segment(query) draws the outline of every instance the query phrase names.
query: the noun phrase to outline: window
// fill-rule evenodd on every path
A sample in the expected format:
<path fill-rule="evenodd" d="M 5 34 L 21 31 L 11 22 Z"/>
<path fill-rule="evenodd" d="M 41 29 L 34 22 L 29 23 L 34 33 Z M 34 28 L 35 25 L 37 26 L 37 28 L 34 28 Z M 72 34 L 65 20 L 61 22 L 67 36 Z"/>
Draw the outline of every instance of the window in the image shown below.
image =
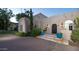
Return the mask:
<path fill-rule="evenodd" d="M 22 31 L 23 26 L 21 24 L 20 27 L 20 31 Z"/>
<path fill-rule="evenodd" d="M 73 30 L 73 24 L 71 22 L 69 25 L 69 30 Z"/>
<path fill-rule="evenodd" d="M 73 27 L 71 26 L 69 26 L 69 30 L 73 30 Z"/>

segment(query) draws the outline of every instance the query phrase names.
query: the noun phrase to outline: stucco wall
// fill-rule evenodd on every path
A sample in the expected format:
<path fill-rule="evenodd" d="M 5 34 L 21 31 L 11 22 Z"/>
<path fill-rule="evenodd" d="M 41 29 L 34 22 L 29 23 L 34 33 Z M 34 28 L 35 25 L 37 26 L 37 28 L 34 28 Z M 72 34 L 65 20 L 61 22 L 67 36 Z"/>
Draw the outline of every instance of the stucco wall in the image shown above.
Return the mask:
<path fill-rule="evenodd" d="M 52 29 L 52 24 L 57 24 L 57 31 L 59 32 L 61 30 L 66 29 L 64 28 L 65 24 L 65 21 L 68 20 L 72 20 L 73 21 L 77 15 L 78 17 L 79 15 L 79 11 L 75 11 L 77 12 L 71 12 L 59 15 L 48 17 L 47 17 L 44 15 L 40 13 L 36 15 L 32 18 L 34 18 L 33 21 L 34 19 L 33 23 L 35 27 L 35 25 L 38 27 L 42 29 L 46 28 L 47 27 L 48 27 L 47 30 L 46 34 L 47 33 L 50 33 L 51 35 L 52 31 L 51 33 Z M 29 20 L 28 22 L 29 19 L 27 17 L 25 18 L 26 17 L 22 18 L 19 20 L 19 25 L 20 23 L 19 28 L 22 23 L 23 26 L 23 32 L 25 32 L 29 31 Z M 62 23 L 63 25 L 64 26 L 61 25 Z M 19 30 L 20 32 L 20 27 Z M 21 19 L 22 19 L 22 20 L 21 21 Z M 28 28 L 28 29 L 27 30 L 27 28 Z M 48 26 L 47 26 L 47 25 L 48 25 Z"/>
<path fill-rule="evenodd" d="M 19 32 L 26 32 L 30 31 L 30 22 L 28 18 L 24 17 L 20 19 L 19 22 L 19 27 L 18 28 Z M 22 31 L 20 28 L 21 24 L 22 26 Z"/>
<path fill-rule="evenodd" d="M 38 14 L 33 17 L 33 21 L 34 27 L 36 24 L 37 27 L 42 28 L 43 23 L 44 25 L 43 19 L 45 19 L 48 18 L 44 15 L 40 13 Z M 45 21 L 46 20 L 44 20 L 44 21 Z"/>
<path fill-rule="evenodd" d="M 74 22 L 75 19 L 78 15 L 79 17 L 79 11 L 75 12 L 66 13 L 61 15 L 52 16 L 44 19 L 42 19 L 43 21 L 42 27 L 45 28 L 48 23 L 48 28 L 46 33 L 51 34 L 52 34 L 52 24 L 57 24 L 57 32 L 62 32 L 63 34 L 63 38 L 68 45 L 69 40 L 71 39 L 71 35 L 72 31 L 66 30 L 65 27 L 65 22 L 68 20 L 70 20 Z M 63 27 L 62 25 L 63 22 Z"/>
<path fill-rule="evenodd" d="M 73 22 L 77 15 L 78 16 L 79 16 L 79 12 L 78 11 L 76 12 L 72 12 L 59 15 L 49 17 L 45 19 L 43 19 L 43 25 L 48 24 L 48 28 L 47 33 L 50 33 L 51 35 L 52 31 L 51 33 L 52 29 L 52 24 L 57 24 L 57 29 L 58 27 L 57 31 L 59 32 L 61 30 L 65 30 L 64 25 L 65 25 L 65 21 L 68 20 L 72 20 Z M 62 24 L 63 22 L 63 26 L 62 28 Z M 45 27 L 44 25 L 43 27 Z"/>

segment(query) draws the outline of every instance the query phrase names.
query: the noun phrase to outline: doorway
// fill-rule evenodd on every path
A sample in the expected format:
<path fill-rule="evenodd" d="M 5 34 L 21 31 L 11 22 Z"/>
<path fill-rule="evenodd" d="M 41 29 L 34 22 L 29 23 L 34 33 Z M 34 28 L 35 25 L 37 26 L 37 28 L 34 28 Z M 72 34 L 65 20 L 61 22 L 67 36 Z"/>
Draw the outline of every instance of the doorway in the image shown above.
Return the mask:
<path fill-rule="evenodd" d="M 52 24 L 52 33 L 55 34 L 57 33 L 57 24 Z"/>

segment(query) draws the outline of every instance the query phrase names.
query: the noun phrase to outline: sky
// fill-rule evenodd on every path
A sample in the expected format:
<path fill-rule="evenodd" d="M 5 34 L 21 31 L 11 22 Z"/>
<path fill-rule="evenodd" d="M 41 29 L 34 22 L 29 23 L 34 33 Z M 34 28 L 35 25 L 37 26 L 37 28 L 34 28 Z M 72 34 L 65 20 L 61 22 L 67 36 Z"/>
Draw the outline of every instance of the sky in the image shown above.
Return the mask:
<path fill-rule="evenodd" d="M 69 12 L 78 11 L 79 9 L 77 8 L 32 8 L 33 14 L 34 15 L 39 14 L 37 13 L 41 13 L 47 16 L 48 17 L 56 15 L 63 14 L 67 12 Z M 27 8 L 9 8 L 14 12 L 12 13 L 17 14 L 25 11 L 23 10 Z M 13 22 L 17 22 L 15 17 L 11 18 L 11 21 Z M 26 9 L 29 10 L 29 8 Z"/>

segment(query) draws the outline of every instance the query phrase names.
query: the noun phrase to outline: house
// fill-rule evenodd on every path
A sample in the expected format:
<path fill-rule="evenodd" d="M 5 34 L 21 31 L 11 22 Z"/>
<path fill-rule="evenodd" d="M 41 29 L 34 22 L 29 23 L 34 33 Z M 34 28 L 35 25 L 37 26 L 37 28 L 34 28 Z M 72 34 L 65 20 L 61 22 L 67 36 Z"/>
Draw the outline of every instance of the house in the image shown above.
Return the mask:
<path fill-rule="evenodd" d="M 18 31 L 18 23 L 10 22 L 10 24 L 8 30 L 11 31 Z"/>
<path fill-rule="evenodd" d="M 74 31 L 74 21 L 77 16 L 79 16 L 79 11 L 74 11 L 76 12 L 70 12 L 59 15 L 53 16 L 48 17 L 44 15 L 41 13 L 38 14 L 33 17 L 33 22 L 35 27 L 36 26 L 42 29 L 43 30 L 47 29 L 46 30 L 46 33 L 49 34 L 56 33 L 60 32 L 63 33 L 64 39 L 68 39 L 69 41 L 70 37 L 70 36 L 72 32 L 73 29 Z M 26 17 L 22 18 L 19 20 L 19 31 L 22 32 L 28 32 L 30 27 L 29 24 L 30 26 L 29 19 Z"/>
<path fill-rule="evenodd" d="M 30 31 L 30 22 L 28 18 L 26 17 L 24 17 L 19 20 L 18 29 L 19 32 L 26 32 L 26 33 Z"/>

